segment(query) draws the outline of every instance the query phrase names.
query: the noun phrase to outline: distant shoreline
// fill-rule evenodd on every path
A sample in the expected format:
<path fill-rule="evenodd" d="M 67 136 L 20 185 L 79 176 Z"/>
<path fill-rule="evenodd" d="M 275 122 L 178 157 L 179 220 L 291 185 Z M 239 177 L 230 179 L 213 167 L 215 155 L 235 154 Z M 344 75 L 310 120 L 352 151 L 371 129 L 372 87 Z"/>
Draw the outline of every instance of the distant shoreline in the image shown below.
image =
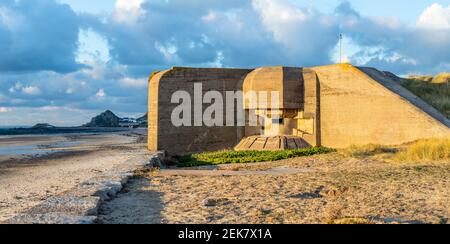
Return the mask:
<path fill-rule="evenodd" d="M 19 135 L 34 135 L 57 134 L 66 134 L 87 133 L 104 133 L 128 131 L 132 129 L 128 128 L 122 127 L 63 127 L 56 127 L 52 128 L 0 128 L 0 136 Z"/>

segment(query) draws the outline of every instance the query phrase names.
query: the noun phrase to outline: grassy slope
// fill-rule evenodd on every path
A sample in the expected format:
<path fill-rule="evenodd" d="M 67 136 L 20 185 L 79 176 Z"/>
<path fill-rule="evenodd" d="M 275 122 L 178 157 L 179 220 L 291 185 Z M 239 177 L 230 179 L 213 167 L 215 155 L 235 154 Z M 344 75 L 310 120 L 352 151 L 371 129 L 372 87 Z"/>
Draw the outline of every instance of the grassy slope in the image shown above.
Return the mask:
<path fill-rule="evenodd" d="M 450 118 L 450 83 L 446 82 L 442 82 L 442 75 L 434 78 L 436 81 L 436 83 L 432 82 L 432 80 L 428 78 L 424 78 L 416 77 L 408 79 L 403 85 L 409 90 L 437 109 L 442 113 L 448 118 Z"/>

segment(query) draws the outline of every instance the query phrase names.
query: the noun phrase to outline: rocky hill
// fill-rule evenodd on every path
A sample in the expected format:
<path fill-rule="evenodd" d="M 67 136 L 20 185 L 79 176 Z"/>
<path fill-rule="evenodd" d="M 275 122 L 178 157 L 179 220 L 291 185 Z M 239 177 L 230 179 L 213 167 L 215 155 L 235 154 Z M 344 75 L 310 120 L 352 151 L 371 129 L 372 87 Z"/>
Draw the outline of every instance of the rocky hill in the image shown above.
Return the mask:
<path fill-rule="evenodd" d="M 41 123 L 37 124 L 30 128 L 33 129 L 52 129 L 57 127 L 51 125 L 47 123 Z"/>
<path fill-rule="evenodd" d="M 147 125 L 147 114 L 137 119 L 133 118 L 121 118 L 117 116 L 112 112 L 108 110 L 103 113 L 93 118 L 90 123 L 87 124 L 82 127 L 131 127 L 135 128 L 140 127 L 146 127 Z"/>
<path fill-rule="evenodd" d="M 119 124 L 120 118 L 117 116 L 112 112 L 108 110 L 101 114 L 93 118 L 92 118 L 91 122 L 83 126 L 86 127 L 119 127 Z"/>

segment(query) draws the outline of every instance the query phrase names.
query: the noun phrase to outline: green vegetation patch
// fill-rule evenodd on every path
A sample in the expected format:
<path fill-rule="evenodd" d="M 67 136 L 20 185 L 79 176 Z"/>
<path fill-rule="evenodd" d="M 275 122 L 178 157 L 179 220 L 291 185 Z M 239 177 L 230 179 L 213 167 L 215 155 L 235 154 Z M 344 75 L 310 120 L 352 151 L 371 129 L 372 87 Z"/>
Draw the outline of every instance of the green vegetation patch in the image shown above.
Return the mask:
<path fill-rule="evenodd" d="M 180 158 L 180 162 L 179 167 L 191 167 L 209 165 L 229 164 L 246 163 L 266 162 L 270 162 L 297 157 L 310 156 L 318 154 L 324 154 L 333 152 L 336 150 L 332 149 L 323 147 L 313 147 L 311 148 L 307 148 L 294 150 L 278 151 L 223 151 L 188 155 Z"/>
<path fill-rule="evenodd" d="M 441 75 L 434 78 L 435 83 L 427 80 L 423 80 L 418 78 L 409 79 L 402 85 L 406 88 L 425 101 L 434 107 L 442 113 L 448 118 L 450 118 L 450 83 L 441 81 L 448 78 L 443 75 Z"/>

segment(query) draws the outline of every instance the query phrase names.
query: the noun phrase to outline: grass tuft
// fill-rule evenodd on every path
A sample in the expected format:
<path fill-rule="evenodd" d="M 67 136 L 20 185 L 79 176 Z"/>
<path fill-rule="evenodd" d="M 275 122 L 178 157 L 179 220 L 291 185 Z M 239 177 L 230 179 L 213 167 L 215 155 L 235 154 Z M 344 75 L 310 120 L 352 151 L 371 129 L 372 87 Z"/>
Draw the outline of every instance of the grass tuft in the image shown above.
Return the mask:
<path fill-rule="evenodd" d="M 370 156 L 373 156 L 377 154 L 389 153 L 393 153 L 396 152 L 396 149 L 385 146 L 374 144 L 368 144 L 370 145 L 359 146 L 353 145 L 347 148 L 339 150 L 340 154 L 346 157 L 353 157 L 358 158 Z"/>
<path fill-rule="evenodd" d="M 420 140 L 412 144 L 404 150 L 397 153 L 395 157 L 396 161 L 405 162 L 437 162 L 441 161 L 448 162 L 450 161 L 450 139 L 428 139 L 426 140 Z"/>
<path fill-rule="evenodd" d="M 230 164 L 245 163 L 270 162 L 297 157 L 310 156 L 318 154 L 324 154 L 334 152 L 335 150 L 329 148 L 321 147 L 315 147 L 311 148 L 307 148 L 294 150 L 278 151 L 223 151 L 188 155 L 180 158 L 180 162 L 179 167 L 192 167 L 208 165 Z"/>

